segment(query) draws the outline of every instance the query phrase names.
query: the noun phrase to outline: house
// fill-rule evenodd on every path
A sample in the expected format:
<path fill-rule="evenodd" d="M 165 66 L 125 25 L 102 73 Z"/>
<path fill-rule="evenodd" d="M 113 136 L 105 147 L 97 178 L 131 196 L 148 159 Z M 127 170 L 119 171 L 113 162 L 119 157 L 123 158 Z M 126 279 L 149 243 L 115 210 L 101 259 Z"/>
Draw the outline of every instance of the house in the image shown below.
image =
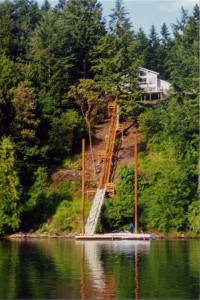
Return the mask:
<path fill-rule="evenodd" d="M 168 82 L 159 78 L 159 73 L 145 68 L 139 67 L 139 86 L 141 87 L 142 91 L 142 100 L 162 99 L 166 98 L 168 94 L 171 87 L 171 84 Z"/>

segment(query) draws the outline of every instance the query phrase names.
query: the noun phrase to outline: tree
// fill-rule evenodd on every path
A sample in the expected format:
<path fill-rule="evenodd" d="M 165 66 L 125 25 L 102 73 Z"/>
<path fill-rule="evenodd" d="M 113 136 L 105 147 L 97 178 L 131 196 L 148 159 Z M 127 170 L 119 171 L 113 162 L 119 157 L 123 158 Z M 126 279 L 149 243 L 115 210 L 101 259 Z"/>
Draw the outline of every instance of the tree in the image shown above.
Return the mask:
<path fill-rule="evenodd" d="M 153 152 L 149 157 L 147 157 L 144 165 L 139 167 L 140 173 L 141 174 L 139 186 L 139 191 L 140 205 L 139 210 L 142 211 L 142 222 L 147 225 L 147 229 L 164 231 L 164 232 L 184 230 L 186 228 L 187 220 L 186 214 L 191 195 L 191 191 L 189 186 L 187 173 L 182 166 L 176 159 L 174 153 L 173 144 L 168 143 L 166 150 L 161 152 Z M 140 159 L 141 164 L 144 162 Z"/>
<path fill-rule="evenodd" d="M 36 139 L 36 131 L 38 127 L 39 123 L 39 119 L 37 117 L 36 112 L 37 104 L 37 100 L 35 95 L 34 90 L 31 86 L 31 84 L 29 81 L 25 81 L 21 83 L 20 83 L 16 89 L 13 89 L 12 94 L 12 103 L 14 107 L 15 113 L 15 130 L 16 134 L 14 134 L 20 138 L 20 139 L 28 141 L 31 141 Z"/>
<path fill-rule="evenodd" d="M 65 14 L 65 19 L 69 27 L 69 31 L 73 37 L 73 53 L 75 56 L 76 63 L 73 70 L 76 75 L 76 79 L 83 78 L 90 78 L 92 74 L 91 75 L 90 69 L 92 53 L 95 46 L 98 42 L 100 37 L 105 34 L 105 22 L 102 16 L 102 5 L 95 0 L 87 0 L 89 1 L 81 0 L 69 0 L 66 5 Z"/>
<path fill-rule="evenodd" d="M 13 145 L 9 137 L 3 137 L 0 146 L 0 234 L 2 234 L 18 229 L 20 221 L 20 214 L 21 210 L 20 203 L 21 188 L 18 176 L 16 171 L 15 160 L 15 153 Z"/>
<path fill-rule="evenodd" d="M 167 26 L 164 22 L 161 28 L 161 35 L 160 52 L 160 57 L 162 61 L 162 64 L 160 64 L 159 72 L 160 72 L 162 80 L 163 79 L 167 80 L 171 77 L 170 76 L 167 69 L 168 55 L 173 45 L 172 39 L 171 39 L 168 27 Z"/>
<path fill-rule="evenodd" d="M 36 27 L 41 17 L 41 14 L 37 4 L 38 3 L 33 0 L 15 0 L 14 3 L 14 14 L 15 33 L 15 37 L 17 41 L 17 43 L 15 51 L 15 59 L 20 58 L 24 60 L 28 59 L 27 58 L 28 50 L 28 46 L 30 41 L 31 35 Z"/>
<path fill-rule="evenodd" d="M 92 126 L 94 123 L 99 109 L 103 107 L 104 103 L 103 104 L 103 99 L 99 91 L 97 86 L 93 80 L 91 79 L 81 79 L 77 87 L 73 86 L 70 90 L 69 95 L 76 100 L 76 103 L 80 106 L 82 114 L 84 118 L 88 128 L 89 139 L 93 165 L 95 171 L 94 157 L 93 153 L 92 144 Z"/>
<path fill-rule="evenodd" d="M 0 3 L 0 53 L 1 55 L 5 55 L 11 57 L 14 55 L 14 51 L 16 46 L 15 27 L 15 26 L 13 18 L 14 9 L 14 5 L 13 3 L 9 1 L 4 1 L 6 2 Z"/>
<path fill-rule="evenodd" d="M 48 152 L 51 158 L 55 161 L 62 161 L 62 159 L 66 158 L 69 154 L 73 153 L 79 149 L 80 149 L 80 144 L 81 139 L 84 135 L 86 133 L 86 129 L 84 125 L 84 120 L 80 116 L 76 110 L 69 109 L 65 112 L 63 112 L 60 118 L 54 118 L 52 122 L 52 128 L 49 132 L 48 148 Z"/>
<path fill-rule="evenodd" d="M 183 5 L 181 8 L 181 16 L 180 20 L 177 20 L 177 24 L 172 24 L 173 31 L 174 37 L 178 39 L 186 24 L 188 19 L 188 11 L 184 9 Z"/>
<path fill-rule="evenodd" d="M 173 25 L 180 30 L 175 35 L 174 44 L 169 55 L 168 66 L 168 70 L 170 74 L 170 79 L 173 84 L 176 91 L 182 95 L 186 94 L 190 94 L 197 95 L 199 87 L 199 55 L 198 36 L 199 32 L 198 27 L 199 25 L 198 6 L 195 6 L 192 17 L 191 15 L 189 18 L 186 12 L 182 7 L 182 16 L 181 21 L 177 21 L 179 25 Z"/>
<path fill-rule="evenodd" d="M 33 75 L 31 79 L 43 92 L 50 94 L 54 99 L 55 106 L 61 107 L 62 99 L 67 92 L 70 85 L 71 68 L 72 68 L 74 61 L 74 56 L 72 48 L 73 38 L 69 28 L 63 15 L 57 15 L 56 11 L 49 10 L 43 17 L 39 25 L 38 25 L 31 38 L 30 47 L 31 58 L 33 62 L 32 67 L 32 71 Z"/>
<path fill-rule="evenodd" d="M 120 168 L 118 172 L 118 176 L 116 188 L 116 195 L 111 199 L 106 199 L 103 206 L 102 210 L 101 219 L 100 221 L 101 225 L 99 223 L 99 229 L 102 231 L 110 231 L 118 229 L 124 227 L 129 229 L 129 224 L 133 221 L 134 209 L 134 176 L 132 167 L 128 167 L 124 165 Z"/>
<path fill-rule="evenodd" d="M 154 25 L 152 25 L 150 29 L 149 38 L 149 46 L 148 63 L 148 68 L 154 71 L 155 71 L 159 72 L 162 62 L 159 51 L 160 51 L 160 38 L 159 40 L 158 34 Z"/>
<path fill-rule="evenodd" d="M 161 28 L 161 41 L 162 45 L 166 48 L 168 48 L 169 44 L 170 46 L 171 39 L 168 27 L 167 27 L 166 23 L 163 23 L 162 27 Z"/>
<path fill-rule="evenodd" d="M 49 11 L 51 8 L 51 6 L 48 0 L 45 0 L 42 6 L 41 5 L 41 10 L 43 10 L 45 12 Z"/>
<path fill-rule="evenodd" d="M 99 44 L 95 47 L 93 64 L 92 69 L 95 74 L 95 79 L 101 87 L 104 93 L 114 95 L 120 103 L 123 113 L 130 116 L 135 106 L 135 99 L 137 99 L 140 93 L 137 82 L 138 80 L 138 67 L 140 64 L 135 49 L 137 45 L 134 39 L 134 34 L 130 23 L 121 1 L 117 1 L 113 14 L 110 15 L 110 33 L 100 39 Z"/>
<path fill-rule="evenodd" d="M 147 68 L 148 64 L 148 59 L 149 45 L 149 41 L 143 29 L 140 26 L 139 30 L 136 35 L 136 48 L 135 50 L 138 56 L 141 60 L 141 65 L 142 67 Z"/>
<path fill-rule="evenodd" d="M 140 131 L 141 129 L 146 142 L 145 153 L 146 157 L 140 157 L 140 163 L 139 170 L 140 174 L 139 195 L 142 203 L 140 209 L 143 213 L 142 222 L 147 222 L 152 229 L 173 230 L 186 230 L 188 222 L 187 217 L 188 206 L 196 199 L 198 177 L 197 173 L 198 155 L 197 143 L 198 135 L 197 115 L 198 111 L 197 106 L 197 101 L 186 98 L 182 99 L 181 103 L 174 97 L 172 97 L 153 108 L 147 111 L 139 117 Z"/>
<path fill-rule="evenodd" d="M 37 99 L 34 90 L 31 85 L 30 81 L 25 80 L 25 81 L 20 83 L 17 88 L 12 89 L 11 93 L 12 97 L 12 103 L 14 111 L 14 120 L 12 126 L 12 130 L 13 138 L 17 146 L 17 152 L 16 150 L 17 160 L 17 164 L 20 171 L 21 182 L 25 184 L 30 184 L 31 176 L 37 167 L 37 164 L 42 162 L 45 157 L 46 153 L 46 148 L 40 147 L 40 143 L 38 135 L 40 120 L 38 116 L 37 109 Z"/>

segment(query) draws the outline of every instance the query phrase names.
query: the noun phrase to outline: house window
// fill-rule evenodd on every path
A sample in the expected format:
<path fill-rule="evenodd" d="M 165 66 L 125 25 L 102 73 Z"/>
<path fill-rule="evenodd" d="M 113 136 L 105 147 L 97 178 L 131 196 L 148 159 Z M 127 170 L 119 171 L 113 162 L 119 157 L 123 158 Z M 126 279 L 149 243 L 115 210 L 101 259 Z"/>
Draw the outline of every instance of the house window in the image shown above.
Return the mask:
<path fill-rule="evenodd" d="M 139 75 L 142 76 L 146 76 L 147 74 L 147 72 L 142 70 L 140 70 Z"/>
<path fill-rule="evenodd" d="M 142 84 L 143 84 L 147 83 L 147 79 L 145 78 L 139 78 L 139 82 Z"/>

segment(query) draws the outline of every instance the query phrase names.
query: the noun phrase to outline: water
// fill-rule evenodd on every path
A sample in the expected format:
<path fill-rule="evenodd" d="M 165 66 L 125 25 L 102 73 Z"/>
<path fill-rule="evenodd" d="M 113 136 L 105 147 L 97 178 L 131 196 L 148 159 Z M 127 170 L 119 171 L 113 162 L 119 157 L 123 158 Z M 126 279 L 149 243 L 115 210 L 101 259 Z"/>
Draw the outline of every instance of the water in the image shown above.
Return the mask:
<path fill-rule="evenodd" d="M 37 240 L 21 241 L 17 240 L 12 242 L 0 240 L 0 299 L 200 299 L 200 284 L 199 280 L 200 262 L 199 240 L 150 241 L 90 241 L 60 240 Z"/>

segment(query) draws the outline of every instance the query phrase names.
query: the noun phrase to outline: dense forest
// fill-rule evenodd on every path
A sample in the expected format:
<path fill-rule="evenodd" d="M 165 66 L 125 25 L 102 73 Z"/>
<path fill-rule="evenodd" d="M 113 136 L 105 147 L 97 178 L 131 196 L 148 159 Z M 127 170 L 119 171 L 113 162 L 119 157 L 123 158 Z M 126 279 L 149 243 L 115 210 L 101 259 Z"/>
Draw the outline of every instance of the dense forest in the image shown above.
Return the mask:
<path fill-rule="evenodd" d="M 175 231 L 189 231 L 196 234 L 200 233 L 200 225 L 198 189 L 198 102 L 199 80 L 198 68 L 199 60 L 199 6 L 195 6 L 191 15 L 182 6 L 179 20 L 172 25 L 173 35 L 165 22 L 158 33 L 153 24 L 148 35 L 141 28 L 136 32 L 122 1 L 117 0 L 107 21 L 103 16 L 102 4 L 95 0 L 59 0 L 58 4 L 52 8 L 48 0 L 40 7 L 34 0 L 6 0 L 0 3 L 0 234 L 31 228 L 36 228 L 57 210 L 58 214 L 72 210 L 71 190 L 65 187 L 59 191 L 48 190 L 48 179 L 57 166 L 61 165 L 65 159 L 80 152 L 82 138 L 88 139 L 88 134 L 103 113 L 110 94 L 120 105 L 120 113 L 122 118 L 130 117 L 144 137 L 140 147 L 139 184 L 139 198 L 140 225 L 148 230 Z M 132 184 L 133 172 L 131 168 L 124 166 L 120 171 L 118 184 L 114 201 L 107 201 L 102 212 L 100 230 L 112 229 L 128 224 L 132 216 Z M 137 101 L 141 94 L 138 84 L 138 66 L 140 66 L 159 72 L 162 79 L 168 80 L 173 86 L 170 96 L 165 100 L 150 108 L 146 108 Z M 60 229 L 74 230 L 70 222 Z"/>

